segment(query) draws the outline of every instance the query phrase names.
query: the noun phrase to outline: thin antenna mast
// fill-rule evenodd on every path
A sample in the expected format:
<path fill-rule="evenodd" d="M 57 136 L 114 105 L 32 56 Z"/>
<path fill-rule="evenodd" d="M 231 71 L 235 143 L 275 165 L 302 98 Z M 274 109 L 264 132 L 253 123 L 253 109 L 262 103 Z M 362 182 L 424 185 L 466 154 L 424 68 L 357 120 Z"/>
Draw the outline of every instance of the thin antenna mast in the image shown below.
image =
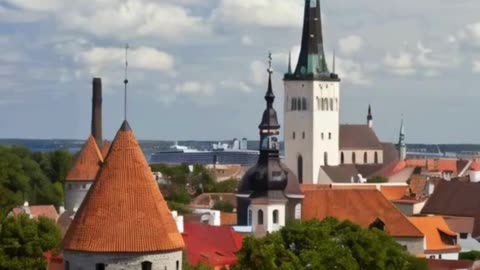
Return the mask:
<path fill-rule="evenodd" d="M 125 47 L 125 70 L 124 89 L 124 120 L 127 120 L 127 93 L 128 75 L 128 51 L 129 47 L 128 42 Z"/>

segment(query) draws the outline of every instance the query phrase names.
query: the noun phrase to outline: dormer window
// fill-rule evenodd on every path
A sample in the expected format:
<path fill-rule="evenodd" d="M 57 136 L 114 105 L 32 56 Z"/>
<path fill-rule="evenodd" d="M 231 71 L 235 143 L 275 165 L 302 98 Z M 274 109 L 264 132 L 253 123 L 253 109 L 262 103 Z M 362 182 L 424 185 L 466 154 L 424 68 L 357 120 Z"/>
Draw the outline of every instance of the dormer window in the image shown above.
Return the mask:
<path fill-rule="evenodd" d="M 385 231 L 385 224 L 381 219 L 377 218 L 374 222 L 370 224 L 369 229 L 371 229 L 375 228 L 381 231 Z"/>

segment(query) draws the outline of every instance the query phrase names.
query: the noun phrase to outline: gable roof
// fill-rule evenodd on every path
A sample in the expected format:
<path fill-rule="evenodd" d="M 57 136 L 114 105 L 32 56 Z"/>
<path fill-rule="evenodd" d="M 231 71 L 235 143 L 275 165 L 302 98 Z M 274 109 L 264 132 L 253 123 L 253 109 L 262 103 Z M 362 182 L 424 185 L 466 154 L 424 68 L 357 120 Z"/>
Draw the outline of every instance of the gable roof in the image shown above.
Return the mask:
<path fill-rule="evenodd" d="M 125 121 L 113 141 L 109 154 L 102 167 L 96 179 L 66 233 L 63 244 L 64 250 L 89 252 L 127 253 L 150 252 L 164 252 L 183 249 L 184 245 L 182 237 L 178 231 L 174 220 L 153 178 L 148 165 L 136 139 L 127 122 Z"/>
<path fill-rule="evenodd" d="M 370 149 L 375 150 L 382 150 L 383 148 L 380 142 L 373 129 L 366 125 L 340 125 L 339 131 L 340 147 L 341 150 Z"/>
<path fill-rule="evenodd" d="M 242 246 L 243 236 L 236 232 L 230 227 L 219 227 L 202 224 L 185 223 L 183 237 L 186 244 L 186 251 L 189 264 L 195 266 L 201 262 L 213 267 L 221 267 L 236 264 L 238 260 L 235 254 L 239 252 Z"/>
<path fill-rule="evenodd" d="M 433 193 L 425 205 L 421 212 L 423 214 L 430 214 L 463 217 L 471 217 L 476 218 L 472 235 L 476 238 L 480 237 L 480 183 L 442 181 L 437 184 Z"/>
<path fill-rule="evenodd" d="M 361 226 L 367 228 L 378 219 L 382 220 L 385 225 L 385 231 L 393 237 L 403 237 L 422 238 L 423 234 L 394 206 L 377 190 L 373 189 L 326 189 L 322 190 L 306 190 L 303 205 L 302 220 L 306 220 L 317 219 L 322 220 L 328 217 L 332 217 L 341 221 L 348 220 Z"/>
<path fill-rule="evenodd" d="M 25 214 L 29 216 L 31 218 L 36 219 L 40 217 L 45 217 L 55 221 L 57 221 L 59 215 L 56 209 L 53 205 L 34 205 L 30 206 L 25 206 L 13 208 L 12 211 L 13 215 L 16 216 L 21 214 Z"/>
<path fill-rule="evenodd" d="M 83 147 L 73 166 L 67 174 L 66 181 L 94 181 L 103 161 L 103 157 L 95 141 L 94 137 L 90 135 Z"/>
<path fill-rule="evenodd" d="M 462 248 L 458 245 L 451 245 L 444 242 L 442 240 L 440 233 L 443 233 L 451 237 L 457 238 L 457 234 L 450 229 L 444 219 L 440 216 L 430 216 L 426 217 L 409 217 L 409 220 L 425 235 L 426 241 L 426 246 L 425 253 L 446 253 L 459 252 Z"/>

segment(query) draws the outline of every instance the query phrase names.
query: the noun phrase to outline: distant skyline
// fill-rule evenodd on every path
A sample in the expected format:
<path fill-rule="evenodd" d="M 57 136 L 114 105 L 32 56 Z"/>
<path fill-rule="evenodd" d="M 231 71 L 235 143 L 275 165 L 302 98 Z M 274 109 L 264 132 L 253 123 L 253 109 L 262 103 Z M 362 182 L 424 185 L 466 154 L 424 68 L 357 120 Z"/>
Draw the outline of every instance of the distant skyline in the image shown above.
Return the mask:
<path fill-rule="evenodd" d="M 0 0 L 0 138 L 37 138 L 86 139 L 90 131 L 92 77 L 102 77 L 104 92 L 103 120 L 105 139 L 112 139 L 123 119 L 123 76 L 125 43 L 130 43 L 129 92 L 129 121 L 138 139 L 159 140 L 221 140 L 245 137 L 251 140 L 258 140 L 258 126 L 264 106 L 263 96 L 267 86 L 267 52 L 272 51 L 275 71 L 273 78 L 276 108 L 283 123 L 283 74 L 287 69 L 288 52 L 292 50 L 292 61 L 296 63 L 301 35 L 303 0 L 88 0 L 67 3 L 62 0 Z M 480 31 L 479 2 L 474 0 L 455 1 L 429 0 L 417 2 L 394 0 L 388 1 L 322 0 L 326 52 L 330 66 L 334 49 L 337 56 L 337 72 L 341 79 L 341 123 L 365 124 L 368 105 L 372 105 L 375 130 L 382 141 L 397 142 L 402 114 L 406 121 L 406 143 L 480 143 L 480 126 L 476 125 L 480 100 Z"/>

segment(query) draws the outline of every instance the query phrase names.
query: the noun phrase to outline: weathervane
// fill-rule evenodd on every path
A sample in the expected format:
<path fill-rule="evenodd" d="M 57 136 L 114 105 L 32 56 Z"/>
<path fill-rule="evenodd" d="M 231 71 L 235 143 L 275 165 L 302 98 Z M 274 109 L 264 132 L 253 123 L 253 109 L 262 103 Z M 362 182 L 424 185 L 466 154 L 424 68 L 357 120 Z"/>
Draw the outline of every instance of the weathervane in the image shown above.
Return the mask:
<path fill-rule="evenodd" d="M 128 75 L 128 51 L 129 47 L 128 42 L 125 47 L 125 72 L 124 87 L 125 85 L 124 92 L 124 120 L 127 120 L 127 93 Z"/>
<path fill-rule="evenodd" d="M 268 62 L 269 66 L 267 70 L 269 74 L 272 74 L 273 73 L 272 64 L 272 54 L 273 53 L 269 52 L 268 57 Z"/>

